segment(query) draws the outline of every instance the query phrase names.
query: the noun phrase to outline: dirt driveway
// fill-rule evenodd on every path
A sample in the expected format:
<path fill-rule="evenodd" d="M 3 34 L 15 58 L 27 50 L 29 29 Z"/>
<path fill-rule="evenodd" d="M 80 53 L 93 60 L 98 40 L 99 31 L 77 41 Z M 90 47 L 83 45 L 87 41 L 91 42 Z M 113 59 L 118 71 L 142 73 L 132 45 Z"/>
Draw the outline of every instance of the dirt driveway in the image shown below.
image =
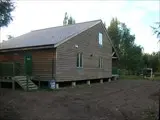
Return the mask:
<path fill-rule="evenodd" d="M 141 120 L 140 116 L 142 116 L 142 112 L 150 107 L 156 110 L 158 106 L 158 102 L 149 96 L 159 90 L 160 86 L 160 82 L 156 81 L 142 80 L 121 80 L 119 81 L 114 81 L 110 83 L 98 84 L 94 84 L 90 86 L 82 85 L 75 88 L 66 88 L 56 91 L 39 91 L 33 92 L 13 91 L 10 89 L 0 89 L 0 120 Z"/>

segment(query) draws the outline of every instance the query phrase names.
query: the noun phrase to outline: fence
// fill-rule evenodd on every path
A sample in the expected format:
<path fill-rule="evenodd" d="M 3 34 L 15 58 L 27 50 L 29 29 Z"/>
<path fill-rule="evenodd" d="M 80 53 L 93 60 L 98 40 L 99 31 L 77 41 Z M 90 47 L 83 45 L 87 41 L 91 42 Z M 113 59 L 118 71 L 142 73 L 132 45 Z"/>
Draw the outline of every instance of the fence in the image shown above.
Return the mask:
<path fill-rule="evenodd" d="M 119 75 L 119 71 L 120 72 L 118 68 L 114 67 L 112 69 L 112 74 L 115 75 Z"/>
<path fill-rule="evenodd" d="M 16 62 L 0 62 L 0 75 L 1 77 L 8 76 L 13 76 L 20 75 L 21 72 L 21 68 L 20 63 Z"/>

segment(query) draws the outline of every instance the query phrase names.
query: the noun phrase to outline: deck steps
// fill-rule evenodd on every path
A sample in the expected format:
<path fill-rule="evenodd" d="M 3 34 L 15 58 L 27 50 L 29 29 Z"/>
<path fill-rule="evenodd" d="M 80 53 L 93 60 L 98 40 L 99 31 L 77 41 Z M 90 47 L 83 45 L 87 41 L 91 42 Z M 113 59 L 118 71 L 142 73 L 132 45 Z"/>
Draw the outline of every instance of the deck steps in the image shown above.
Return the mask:
<path fill-rule="evenodd" d="M 12 78 L 15 82 L 17 82 L 26 92 L 27 90 L 27 77 L 25 76 L 16 76 Z M 39 87 L 35 84 L 29 79 L 28 80 L 28 89 L 29 91 L 33 90 L 37 90 L 38 88 Z"/>

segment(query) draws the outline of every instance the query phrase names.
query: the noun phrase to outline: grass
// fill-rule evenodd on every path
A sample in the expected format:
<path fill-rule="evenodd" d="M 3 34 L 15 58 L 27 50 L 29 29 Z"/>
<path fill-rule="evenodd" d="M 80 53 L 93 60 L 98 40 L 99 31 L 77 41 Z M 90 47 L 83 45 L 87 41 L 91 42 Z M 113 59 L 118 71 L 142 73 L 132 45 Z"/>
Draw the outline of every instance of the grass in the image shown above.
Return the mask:
<path fill-rule="evenodd" d="M 142 76 L 130 75 L 123 75 L 119 77 L 121 78 L 119 79 L 124 80 L 139 80 L 144 78 Z"/>
<path fill-rule="evenodd" d="M 160 76 L 156 76 L 152 79 L 155 80 L 160 80 Z"/>
<path fill-rule="evenodd" d="M 124 75 L 120 76 L 120 79 L 123 80 L 146 80 L 151 78 L 144 79 L 142 76 L 131 75 Z M 155 76 L 151 79 L 154 80 L 160 80 L 160 76 Z"/>

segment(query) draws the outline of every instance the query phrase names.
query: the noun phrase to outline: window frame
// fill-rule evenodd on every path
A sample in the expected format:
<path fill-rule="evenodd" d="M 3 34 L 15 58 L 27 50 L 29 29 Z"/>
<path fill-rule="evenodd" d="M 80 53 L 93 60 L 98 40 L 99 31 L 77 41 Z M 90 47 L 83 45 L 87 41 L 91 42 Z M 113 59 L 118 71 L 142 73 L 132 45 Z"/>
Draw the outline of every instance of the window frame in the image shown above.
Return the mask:
<path fill-rule="evenodd" d="M 103 67 L 103 58 L 101 57 L 100 56 L 98 62 L 98 66 L 101 70 Z"/>
<path fill-rule="evenodd" d="M 99 46 L 101 46 L 102 48 L 103 44 L 103 35 L 100 31 L 98 34 L 98 42 Z"/>
<path fill-rule="evenodd" d="M 76 60 L 76 67 L 79 68 L 83 68 L 83 53 L 81 52 L 76 54 L 78 55 L 75 57 L 77 57 Z"/>

